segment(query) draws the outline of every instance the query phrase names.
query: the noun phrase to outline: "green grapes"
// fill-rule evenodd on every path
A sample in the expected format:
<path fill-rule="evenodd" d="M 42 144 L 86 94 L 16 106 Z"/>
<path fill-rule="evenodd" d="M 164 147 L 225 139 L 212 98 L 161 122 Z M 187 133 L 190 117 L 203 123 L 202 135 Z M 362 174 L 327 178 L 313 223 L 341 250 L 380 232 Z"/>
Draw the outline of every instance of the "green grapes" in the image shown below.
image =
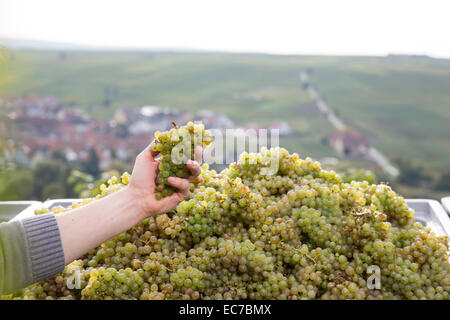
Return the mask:
<path fill-rule="evenodd" d="M 345 182 L 337 173 L 321 169 L 319 163 L 308 158 L 304 159 L 283 149 L 266 149 L 257 154 L 243 154 L 238 161 L 219 173 L 203 165 L 200 180 L 191 186 L 191 195 L 171 212 L 142 220 L 138 225 L 106 242 L 67 266 L 62 273 L 24 289 L 18 299 L 288 299 L 450 299 L 450 269 L 447 237 L 438 237 L 429 229 L 414 221 L 414 211 L 408 207 L 404 199 L 386 185 L 369 184 L 366 180 Z M 176 141 L 171 141 L 177 129 L 196 134 L 200 127 L 191 124 L 159 135 L 155 150 L 162 152 L 164 165 L 160 167 L 159 183 L 161 196 L 170 194 L 163 172 L 182 177 L 186 175 L 185 167 L 166 165 Z M 123 188 L 129 181 L 130 175 L 126 172 L 119 178 L 111 178 L 96 198 L 85 200 L 68 208 L 56 208 L 52 210 L 56 214 L 88 203 Z M 275 152 L 279 154 L 279 171 L 273 175 L 264 174 L 264 160 Z M 379 267 L 380 285 L 379 289 L 368 286 L 369 268 Z M 69 286 L 75 273 L 78 278 L 78 286 Z"/>
<path fill-rule="evenodd" d="M 190 172 L 186 165 L 187 161 L 195 159 L 195 146 L 208 146 L 211 142 L 212 136 L 210 131 L 204 129 L 202 124 L 195 124 L 190 122 L 185 126 L 179 127 L 173 122 L 174 128 L 165 132 L 155 132 L 155 142 L 152 146 L 152 150 L 160 153 L 161 157 L 161 161 L 159 165 L 159 172 L 156 179 L 157 187 L 157 198 L 165 197 L 172 194 L 174 190 L 168 182 L 168 178 L 172 176 L 183 178 L 187 178 L 190 174 Z"/>

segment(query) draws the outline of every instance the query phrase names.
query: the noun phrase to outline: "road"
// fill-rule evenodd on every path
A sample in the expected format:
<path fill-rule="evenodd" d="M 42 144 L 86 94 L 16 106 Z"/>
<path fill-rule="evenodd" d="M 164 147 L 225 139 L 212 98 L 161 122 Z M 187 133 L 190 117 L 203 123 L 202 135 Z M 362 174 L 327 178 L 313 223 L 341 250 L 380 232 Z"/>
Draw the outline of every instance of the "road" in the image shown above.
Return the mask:
<path fill-rule="evenodd" d="M 315 101 L 315 104 L 321 114 L 325 116 L 326 118 L 331 124 L 334 127 L 339 131 L 347 129 L 347 127 L 344 123 L 329 107 L 321 98 L 319 94 L 315 88 L 311 85 L 308 74 L 305 72 L 300 72 L 300 79 L 301 83 L 305 86 L 306 90 L 311 98 Z M 399 170 L 391 164 L 387 158 L 382 153 L 372 146 L 363 154 L 370 160 L 374 162 L 379 165 L 382 169 L 390 175 L 396 177 L 400 174 Z"/>
<path fill-rule="evenodd" d="M 301 82 L 308 85 L 306 89 L 311 98 L 316 102 L 316 106 L 321 114 L 323 114 L 334 127 L 338 130 L 344 130 L 347 128 L 342 121 L 338 117 L 326 104 L 320 97 L 318 93 L 315 89 L 309 82 L 309 76 L 303 71 L 300 76 Z"/>

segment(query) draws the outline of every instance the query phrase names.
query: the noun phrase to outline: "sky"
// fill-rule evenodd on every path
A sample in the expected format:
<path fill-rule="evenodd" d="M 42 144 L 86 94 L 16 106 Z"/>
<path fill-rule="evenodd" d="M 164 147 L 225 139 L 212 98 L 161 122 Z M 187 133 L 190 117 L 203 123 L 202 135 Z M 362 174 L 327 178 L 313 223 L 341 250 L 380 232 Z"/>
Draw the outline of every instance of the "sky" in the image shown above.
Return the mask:
<path fill-rule="evenodd" d="M 107 46 L 129 48 L 180 48 L 238 52 L 259 52 L 277 54 L 363 55 L 410 54 L 423 54 L 435 57 L 450 58 L 450 0 L 321 0 L 297 1 L 277 0 L 272 1 L 234 0 L 162 0 L 158 1 L 144 0 L 0 0 L 0 38 L 53 41 L 93 46 Z"/>

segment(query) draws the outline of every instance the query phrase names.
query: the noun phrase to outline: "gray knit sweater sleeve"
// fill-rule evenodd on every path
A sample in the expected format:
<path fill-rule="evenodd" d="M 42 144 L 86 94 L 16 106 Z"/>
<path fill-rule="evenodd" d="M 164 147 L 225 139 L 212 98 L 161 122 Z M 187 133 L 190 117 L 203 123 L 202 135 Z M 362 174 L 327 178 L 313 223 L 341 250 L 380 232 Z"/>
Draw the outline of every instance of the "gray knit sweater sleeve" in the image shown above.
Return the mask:
<path fill-rule="evenodd" d="M 0 269 L 0 294 L 5 293 L 10 293 L 46 278 L 56 274 L 64 269 L 65 265 L 65 259 L 58 225 L 54 214 L 45 214 L 0 224 Z"/>
<path fill-rule="evenodd" d="M 32 277 L 32 283 L 39 281 L 55 274 L 63 270 L 65 266 L 65 258 L 61 240 L 59 228 L 54 214 L 45 214 L 39 216 L 27 218 L 22 221 L 28 248 L 28 259 L 31 265 Z"/>

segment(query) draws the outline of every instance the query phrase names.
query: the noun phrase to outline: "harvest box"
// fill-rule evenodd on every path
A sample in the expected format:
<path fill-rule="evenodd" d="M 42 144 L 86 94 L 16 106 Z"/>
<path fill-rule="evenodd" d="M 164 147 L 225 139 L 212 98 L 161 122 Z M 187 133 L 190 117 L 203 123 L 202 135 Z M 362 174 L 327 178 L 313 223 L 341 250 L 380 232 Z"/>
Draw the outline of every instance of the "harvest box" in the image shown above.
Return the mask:
<path fill-rule="evenodd" d="M 442 207 L 439 202 L 435 200 L 423 199 L 405 199 L 409 207 L 415 210 L 415 220 L 419 222 L 423 225 L 429 227 L 439 236 L 446 235 L 450 237 L 450 219 L 447 213 Z"/>
<path fill-rule="evenodd" d="M 6 221 L 21 219 L 29 216 L 33 216 L 35 210 L 42 207 L 42 202 L 36 201 L 2 201 L 0 204 L 0 222 L 8 222 Z"/>

